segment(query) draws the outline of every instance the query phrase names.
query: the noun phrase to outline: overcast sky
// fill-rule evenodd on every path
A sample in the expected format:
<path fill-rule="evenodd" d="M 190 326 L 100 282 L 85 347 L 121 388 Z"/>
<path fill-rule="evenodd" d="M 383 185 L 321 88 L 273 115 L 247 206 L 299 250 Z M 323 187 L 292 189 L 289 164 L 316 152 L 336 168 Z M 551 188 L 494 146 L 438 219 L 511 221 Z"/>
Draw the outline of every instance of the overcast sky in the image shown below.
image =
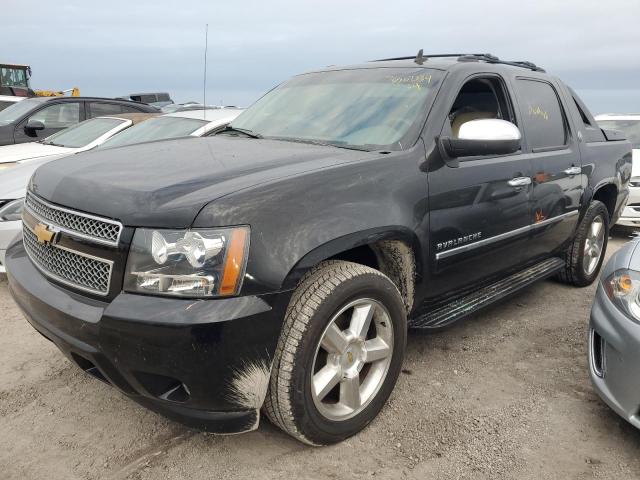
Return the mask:
<path fill-rule="evenodd" d="M 282 1 L 278 0 L 217 2 L 212 0 L 155 1 L 147 0 L 61 0 L 45 8 L 34 8 L 23 0 L 1 0 L 0 62 L 29 63 L 33 69 L 32 86 L 44 89 L 61 89 L 79 86 L 83 95 L 115 96 L 138 91 L 168 91 L 177 102 L 203 99 L 204 24 L 209 23 L 209 41 L 207 93 L 208 103 L 247 105 L 275 85 L 293 74 L 332 64 L 351 64 L 382 57 L 412 55 L 422 48 L 427 52 L 490 52 L 502 58 L 532 61 L 564 79 L 581 94 L 593 112 L 640 111 L 640 0 L 483 0 L 456 0 L 448 2 L 421 0 L 368 1 L 354 0 Z"/>

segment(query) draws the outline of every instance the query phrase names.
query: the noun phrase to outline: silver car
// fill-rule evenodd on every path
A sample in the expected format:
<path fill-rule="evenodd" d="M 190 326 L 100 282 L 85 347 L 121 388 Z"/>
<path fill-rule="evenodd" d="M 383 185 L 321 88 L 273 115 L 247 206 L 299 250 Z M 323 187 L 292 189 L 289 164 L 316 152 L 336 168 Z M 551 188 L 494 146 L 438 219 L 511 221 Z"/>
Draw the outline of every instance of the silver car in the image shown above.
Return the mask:
<path fill-rule="evenodd" d="M 637 428 L 640 428 L 640 379 L 637 372 L 640 367 L 640 238 L 629 242 L 614 254 L 603 269 L 591 313 L 589 337 L 589 363 L 592 382 L 601 398 L 616 412 Z"/>

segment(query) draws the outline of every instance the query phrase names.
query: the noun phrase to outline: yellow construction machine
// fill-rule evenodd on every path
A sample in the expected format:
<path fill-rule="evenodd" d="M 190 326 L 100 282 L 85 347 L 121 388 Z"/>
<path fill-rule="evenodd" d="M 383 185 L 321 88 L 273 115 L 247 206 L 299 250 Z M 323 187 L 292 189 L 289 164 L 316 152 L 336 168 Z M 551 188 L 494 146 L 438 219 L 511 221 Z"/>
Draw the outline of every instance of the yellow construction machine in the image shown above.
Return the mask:
<path fill-rule="evenodd" d="M 0 63 L 0 95 L 27 96 L 27 97 L 38 96 L 46 97 L 59 96 L 64 96 L 68 94 L 75 97 L 80 96 L 80 90 L 76 87 L 66 90 L 61 91 L 47 90 L 32 90 L 30 85 L 31 67 L 27 65 L 13 64 L 4 64 Z"/>

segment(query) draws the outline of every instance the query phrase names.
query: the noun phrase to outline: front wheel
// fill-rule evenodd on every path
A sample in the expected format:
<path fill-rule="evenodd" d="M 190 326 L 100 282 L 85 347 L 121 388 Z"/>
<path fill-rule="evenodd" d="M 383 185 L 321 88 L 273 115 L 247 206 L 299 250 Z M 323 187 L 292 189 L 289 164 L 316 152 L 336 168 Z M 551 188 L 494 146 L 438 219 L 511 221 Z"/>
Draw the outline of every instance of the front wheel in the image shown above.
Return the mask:
<path fill-rule="evenodd" d="M 558 276 L 561 281 L 580 287 L 588 286 L 597 278 L 605 255 L 609 233 L 609 217 L 608 210 L 602 202 L 594 200 L 590 205 L 577 231 L 575 238 L 565 253 L 565 268 Z"/>
<path fill-rule="evenodd" d="M 394 387 L 402 365 L 406 342 L 406 314 L 402 299 L 395 285 L 382 273 L 366 266 L 343 261 L 328 261 L 319 265 L 304 278 L 292 296 L 274 359 L 271 379 L 265 405 L 267 415 L 273 423 L 291 435 L 306 443 L 317 445 L 336 443 L 360 431 L 377 416 Z"/>

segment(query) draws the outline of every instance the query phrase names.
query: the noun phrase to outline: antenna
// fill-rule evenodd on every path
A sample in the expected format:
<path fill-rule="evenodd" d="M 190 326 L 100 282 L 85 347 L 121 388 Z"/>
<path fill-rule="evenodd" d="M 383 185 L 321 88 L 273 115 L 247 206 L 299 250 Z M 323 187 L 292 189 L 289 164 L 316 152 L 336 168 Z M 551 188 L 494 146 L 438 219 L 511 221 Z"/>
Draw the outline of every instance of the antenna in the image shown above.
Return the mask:
<path fill-rule="evenodd" d="M 205 41 L 204 64 L 204 68 L 203 91 L 203 118 L 206 119 L 206 93 L 207 71 L 207 61 L 208 39 L 208 24 L 206 24 L 205 31 Z"/>

